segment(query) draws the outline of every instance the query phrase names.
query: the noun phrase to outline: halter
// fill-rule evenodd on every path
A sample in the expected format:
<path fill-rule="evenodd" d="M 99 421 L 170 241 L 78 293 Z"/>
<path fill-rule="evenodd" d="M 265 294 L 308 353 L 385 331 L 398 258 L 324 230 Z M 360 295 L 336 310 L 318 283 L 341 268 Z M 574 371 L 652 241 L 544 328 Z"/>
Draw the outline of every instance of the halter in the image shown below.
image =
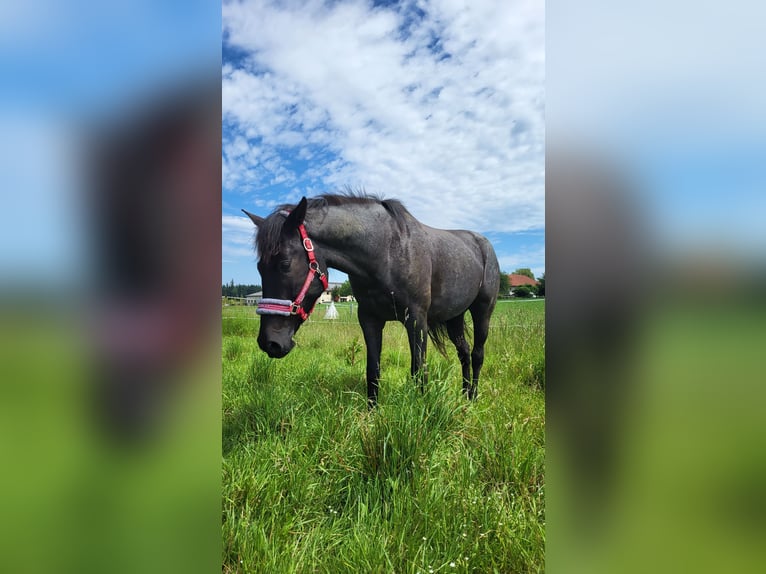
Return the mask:
<path fill-rule="evenodd" d="M 302 303 L 311 283 L 317 274 L 325 290 L 328 289 L 328 281 L 326 273 L 322 272 L 314 254 L 314 246 L 306 231 L 304 224 L 299 224 L 298 230 L 301 237 L 304 250 L 306 251 L 309 263 L 309 271 L 302 287 L 294 301 L 287 300 L 264 298 L 258 304 L 256 313 L 260 315 L 274 315 L 289 316 L 296 315 L 300 316 L 303 321 L 307 320 L 313 309 L 307 312 L 302 308 Z"/>

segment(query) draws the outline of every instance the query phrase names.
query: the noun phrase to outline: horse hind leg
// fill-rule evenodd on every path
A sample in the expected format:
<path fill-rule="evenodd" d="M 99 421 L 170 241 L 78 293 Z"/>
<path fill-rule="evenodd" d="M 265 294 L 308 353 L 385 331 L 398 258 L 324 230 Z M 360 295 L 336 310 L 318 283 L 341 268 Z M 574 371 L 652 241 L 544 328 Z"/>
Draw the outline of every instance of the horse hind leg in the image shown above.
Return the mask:
<path fill-rule="evenodd" d="M 471 380 L 471 361 L 469 344 L 465 338 L 464 325 L 464 314 L 459 316 L 446 322 L 447 331 L 450 339 L 454 345 L 457 351 L 462 370 L 463 390 L 466 396 L 470 398 Z"/>
<path fill-rule="evenodd" d="M 471 307 L 470 310 L 474 326 L 474 345 L 471 354 L 471 359 L 473 375 L 469 390 L 467 394 L 469 399 L 475 399 L 477 394 L 478 382 L 483 364 L 484 360 L 484 348 L 489 330 L 489 322 L 494 304 L 479 304 Z"/>
<path fill-rule="evenodd" d="M 411 375 L 423 393 L 428 380 L 428 375 L 426 359 L 427 350 L 428 328 L 425 313 L 418 313 L 411 309 L 410 312 L 404 323 L 407 331 L 411 355 Z"/>

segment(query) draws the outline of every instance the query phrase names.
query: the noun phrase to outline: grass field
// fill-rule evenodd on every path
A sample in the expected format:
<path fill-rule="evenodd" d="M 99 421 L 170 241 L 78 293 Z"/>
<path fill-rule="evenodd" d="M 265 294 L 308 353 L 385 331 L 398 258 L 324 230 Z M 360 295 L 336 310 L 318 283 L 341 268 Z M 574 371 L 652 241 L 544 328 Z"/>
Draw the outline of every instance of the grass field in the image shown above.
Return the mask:
<path fill-rule="evenodd" d="M 365 350 L 360 329 L 349 306 L 339 306 L 340 321 L 324 321 L 322 305 L 296 335 L 297 347 L 283 360 L 272 360 L 259 350 L 255 339 L 259 325 L 254 308 L 230 307 L 223 308 L 223 572 L 366 572 L 534 572 L 544 570 L 545 529 L 544 482 L 544 300 L 500 302 L 494 314 L 477 401 L 469 405 L 462 396 L 459 365 L 454 349 L 447 360 L 430 347 L 428 388 L 422 394 L 409 378 L 410 357 L 403 326 L 389 323 L 384 332 L 379 407 L 370 413 L 366 407 Z"/>

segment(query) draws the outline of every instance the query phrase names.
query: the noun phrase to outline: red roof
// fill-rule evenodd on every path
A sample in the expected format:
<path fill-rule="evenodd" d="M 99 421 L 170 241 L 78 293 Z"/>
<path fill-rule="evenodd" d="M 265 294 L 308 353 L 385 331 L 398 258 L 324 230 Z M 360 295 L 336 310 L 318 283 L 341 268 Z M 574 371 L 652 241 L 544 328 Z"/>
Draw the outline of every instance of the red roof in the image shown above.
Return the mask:
<path fill-rule="evenodd" d="M 527 285 L 534 286 L 539 282 L 525 275 L 510 273 L 512 274 L 508 274 L 509 282 L 511 288 L 523 285 Z"/>

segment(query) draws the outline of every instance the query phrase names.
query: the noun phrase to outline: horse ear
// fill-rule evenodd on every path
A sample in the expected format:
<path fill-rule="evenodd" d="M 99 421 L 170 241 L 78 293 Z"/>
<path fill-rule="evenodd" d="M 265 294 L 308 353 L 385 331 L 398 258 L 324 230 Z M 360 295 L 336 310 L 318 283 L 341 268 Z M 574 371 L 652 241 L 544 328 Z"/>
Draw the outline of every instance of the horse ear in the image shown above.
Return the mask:
<path fill-rule="evenodd" d="M 287 218 L 285 223 L 285 227 L 292 227 L 296 228 L 304 222 L 305 217 L 307 209 L 307 200 L 305 195 L 301 200 L 296 206 L 290 213 Z"/>
<path fill-rule="evenodd" d="M 243 211 L 253 222 L 256 226 L 260 226 L 264 221 L 264 218 L 262 218 L 247 211 L 243 209 L 240 211 Z"/>

